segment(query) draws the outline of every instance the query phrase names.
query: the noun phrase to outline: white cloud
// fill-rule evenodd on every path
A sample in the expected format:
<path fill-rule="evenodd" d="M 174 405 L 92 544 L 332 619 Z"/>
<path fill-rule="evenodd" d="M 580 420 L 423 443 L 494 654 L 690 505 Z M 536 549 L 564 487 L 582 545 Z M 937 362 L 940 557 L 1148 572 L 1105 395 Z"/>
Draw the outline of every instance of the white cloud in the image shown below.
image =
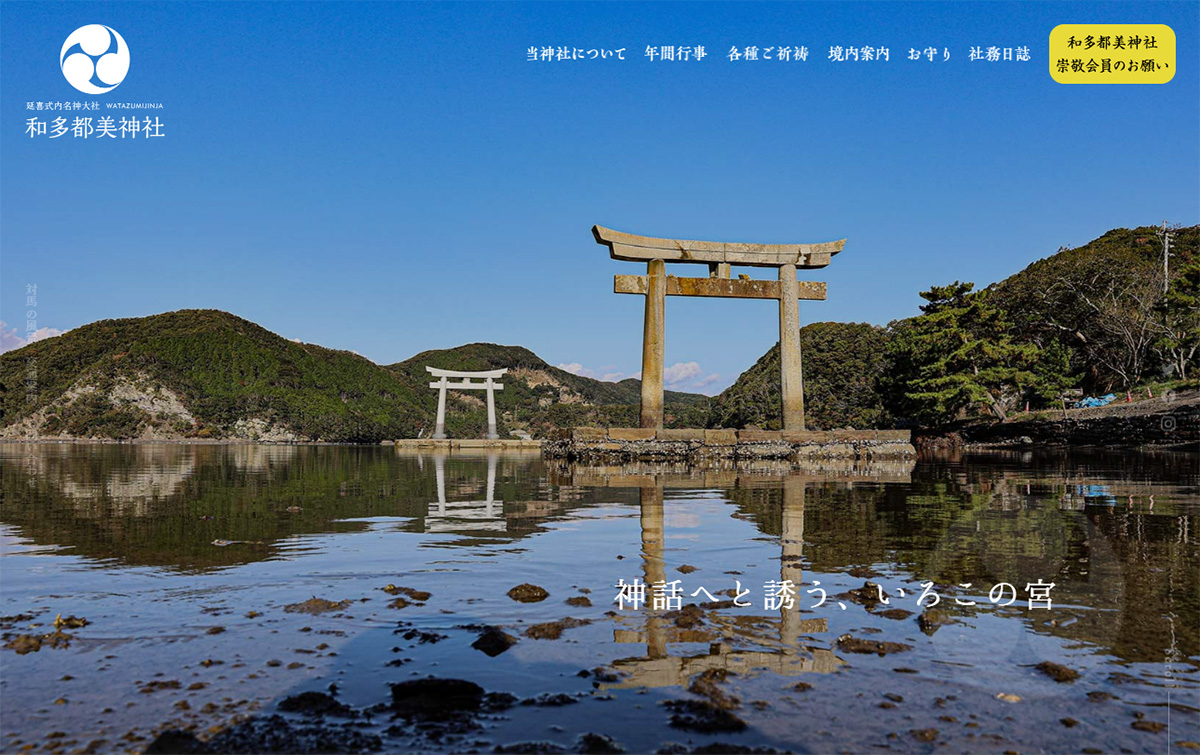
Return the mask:
<path fill-rule="evenodd" d="M 663 376 L 665 384 L 672 387 L 691 381 L 702 373 L 702 369 L 698 363 L 693 361 L 685 363 L 677 363 L 664 369 Z"/>
<path fill-rule="evenodd" d="M 576 362 L 574 363 L 566 363 L 556 365 L 558 368 L 575 375 L 586 377 L 595 377 L 595 372 L 589 368 L 584 367 L 581 363 Z"/>
<path fill-rule="evenodd" d="M 53 328 L 39 328 L 30 335 L 27 342 L 31 343 L 43 340 L 60 335 L 66 331 Z"/>
<path fill-rule="evenodd" d="M 616 372 L 604 373 L 599 379 L 605 382 L 618 382 L 629 377 L 629 376 L 622 372 Z"/>
<path fill-rule="evenodd" d="M 0 353 L 18 349 L 28 344 L 54 337 L 66 332 L 58 329 L 45 327 L 37 329 L 26 338 L 19 335 L 16 327 L 8 327 L 6 322 L 0 321 Z"/>

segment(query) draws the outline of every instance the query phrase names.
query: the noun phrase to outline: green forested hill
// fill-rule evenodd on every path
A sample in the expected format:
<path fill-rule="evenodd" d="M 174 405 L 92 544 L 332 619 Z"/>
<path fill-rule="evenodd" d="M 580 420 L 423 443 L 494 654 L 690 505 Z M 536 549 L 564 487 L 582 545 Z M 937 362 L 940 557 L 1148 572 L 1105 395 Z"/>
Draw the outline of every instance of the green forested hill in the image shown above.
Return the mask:
<path fill-rule="evenodd" d="M 509 367 L 512 371 L 497 399 L 502 434 L 517 428 L 537 435 L 560 425 L 598 423 L 626 424 L 635 421 L 640 386 L 636 379 L 608 384 L 555 369 L 524 348 L 479 344 L 422 354 L 388 369 L 352 353 L 290 341 L 242 318 L 217 310 L 184 310 L 147 317 L 99 321 L 0 356 L 0 407 L 3 411 L 3 434 L 8 437 L 155 438 L 229 438 L 363 442 L 414 436 L 423 428 L 431 432 L 437 400 L 424 365 L 467 370 Z M 487 420 L 481 393 L 451 392 L 446 425 L 453 436 L 472 437 L 483 434 Z M 688 412 L 704 413 L 708 399 L 700 395 L 669 393 L 668 401 L 675 424 L 696 420 Z M 26 390 L 31 375 L 36 391 Z"/>
<path fill-rule="evenodd" d="M 416 384 L 427 386 L 430 381 L 426 366 L 455 370 L 477 371 L 508 368 L 509 372 L 503 380 L 504 389 L 495 395 L 502 436 L 506 429 L 523 429 L 538 437 L 557 427 L 584 426 L 637 426 L 641 384 L 635 378 L 613 383 L 576 375 L 550 365 L 523 347 L 476 343 L 451 349 L 426 351 L 387 368 Z M 486 428 L 486 410 L 483 392 L 450 391 L 447 421 L 448 433 L 466 436 L 480 435 Z M 707 414 L 709 397 L 697 394 L 665 391 L 666 425 L 673 427 L 703 427 Z M 421 401 L 431 419 L 436 409 L 436 392 L 426 388 Z"/>
<path fill-rule="evenodd" d="M 807 325 L 800 329 L 807 426 L 814 430 L 853 427 L 859 429 L 890 427 L 894 420 L 884 407 L 879 382 L 886 365 L 885 351 L 888 339 L 885 329 L 867 324 L 826 322 Z M 777 343 L 733 384 L 712 401 L 709 423 L 712 427 L 742 427 L 752 424 L 765 429 L 779 429 L 781 412 L 779 347 Z"/>

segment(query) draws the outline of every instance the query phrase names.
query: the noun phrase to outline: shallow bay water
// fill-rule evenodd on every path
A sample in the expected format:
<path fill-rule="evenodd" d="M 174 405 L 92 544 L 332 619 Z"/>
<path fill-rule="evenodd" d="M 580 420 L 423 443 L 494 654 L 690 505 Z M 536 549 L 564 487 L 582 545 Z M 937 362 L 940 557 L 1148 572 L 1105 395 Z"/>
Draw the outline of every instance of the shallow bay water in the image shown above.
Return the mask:
<path fill-rule="evenodd" d="M 534 455 L 404 455 L 389 447 L 0 444 L 3 497 L 0 507 L 0 747 L 3 751 L 138 752 L 171 728 L 252 752 L 271 742 L 285 752 L 313 744 L 298 733 L 326 730 L 336 748 L 373 747 L 387 751 L 576 751 L 683 752 L 708 747 L 788 751 L 1145 752 L 1184 751 L 1200 742 L 1200 455 L 1179 453 L 1026 452 L 874 464 L 834 463 L 811 469 L 773 463 L 707 468 L 647 464 L 593 468 L 551 464 Z M 429 677 L 466 680 L 495 695 L 450 716 L 421 716 L 393 701 L 390 685 Z M 345 709 L 278 713 L 281 702 L 318 691 Z M 617 603 L 618 583 L 647 585 L 644 606 Z M 520 603 L 507 593 L 525 582 L 545 589 L 544 600 Z M 655 608 L 653 582 L 671 583 L 680 604 Z M 786 579 L 796 589 L 791 607 L 766 600 Z M 497 630 L 517 641 L 505 650 L 479 641 Z M 1052 584 L 1049 608 L 1033 599 L 1038 584 Z M 270 741 L 252 734 L 263 721 L 281 735 Z M 53 626 L 58 615 L 87 619 L 84 626 Z"/>

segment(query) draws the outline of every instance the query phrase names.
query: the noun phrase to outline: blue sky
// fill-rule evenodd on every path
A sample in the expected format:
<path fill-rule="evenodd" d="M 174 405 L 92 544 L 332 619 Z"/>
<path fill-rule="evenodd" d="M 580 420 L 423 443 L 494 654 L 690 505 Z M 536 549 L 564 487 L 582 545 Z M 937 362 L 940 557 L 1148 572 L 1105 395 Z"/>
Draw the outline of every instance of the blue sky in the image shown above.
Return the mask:
<path fill-rule="evenodd" d="M 640 272 L 638 264 L 613 261 L 589 234 L 593 224 L 654 236 L 777 243 L 849 239 L 830 268 L 801 275 L 828 282 L 828 301 L 801 303 L 801 320 L 886 322 L 916 313 L 921 289 L 959 279 L 991 284 L 1065 245 L 1079 245 L 1115 227 L 1200 220 L 1199 4 L 1187 3 L 462 3 L 3 3 L 0 10 L 0 315 L 8 344 L 26 334 L 26 284 L 38 285 L 37 327 L 63 331 L 95 320 L 190 308 L 226 309 L 290 338 L 358 352 L 381 364 L 476 340 L 527 346 L 553 364 L 576 365 L 593 376 L 634 374 L 640 367 L 642 299 L 612 294 L 612 274 Z M 667 360 L 678 389 L 716 390 L 732 382 L 778 339 L 777 307 L 770 301 L 671 299 L 667 305 Z M 1178 73 L 1161 86 L 1066 86 L 1050 79 L 1046 40 L 1056 24 L 1085 23 L 1168 23 L 1178 38 Z M 160 118 L 161 139 L 29 138 L 26 119 L 59 117 L 25 110 L 29 101 L 162 103 L 162 110 L 107 112 Z M 128 76 L 107 95 L 83 96 L 65 81 L 58 64 L 59 49 L 72 30 L 95 22 L 119 31 L 132 53 Z M 625 60 L 527 61 L 530 46 L 624 51 Z M 807 61 L 729 61 L 729 49 L 807 46 Z M 968 61 L 970 47 L 1029 47 L 1029 61 Z M 649 61 L 646 46 L 705 46 L 701 61 Z M 829 61 L 830 47 L 888 47 L 888 61 Z M 950 61 L 909 61 L 910 47 L 951 49 Z"/>

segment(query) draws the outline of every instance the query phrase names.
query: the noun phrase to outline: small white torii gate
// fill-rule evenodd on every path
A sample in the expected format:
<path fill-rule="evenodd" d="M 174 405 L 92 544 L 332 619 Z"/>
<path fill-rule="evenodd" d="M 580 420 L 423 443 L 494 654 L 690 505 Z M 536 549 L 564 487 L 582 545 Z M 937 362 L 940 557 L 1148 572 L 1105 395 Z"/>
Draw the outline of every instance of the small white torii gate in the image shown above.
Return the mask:
<path fill-rule="evenodd" d="M 435 431 L 431 438 L 436 439 L 445 439 L 445 414 L 446 394 L 447 388 L 464 389 L 479 389 L 487 391 L 488 426 L 487 439 L 498 439 L 494 400 L 494 391 L 503 389 L 503 385 L 494 381 L 500 378 L 507 372 L 507 368 L 488 371 L 480 371 L 474 372 L 445 370 L 427 366 L 426 370 L 438 380 L 429 384 L 430 388 L 439 390 L 438 404 Z M 449 383 L 448 378 L 462 378 L 461 382 Z M 481 383 L 471 382 L 471 378 L 479 378 L 485 381 Z"/>

